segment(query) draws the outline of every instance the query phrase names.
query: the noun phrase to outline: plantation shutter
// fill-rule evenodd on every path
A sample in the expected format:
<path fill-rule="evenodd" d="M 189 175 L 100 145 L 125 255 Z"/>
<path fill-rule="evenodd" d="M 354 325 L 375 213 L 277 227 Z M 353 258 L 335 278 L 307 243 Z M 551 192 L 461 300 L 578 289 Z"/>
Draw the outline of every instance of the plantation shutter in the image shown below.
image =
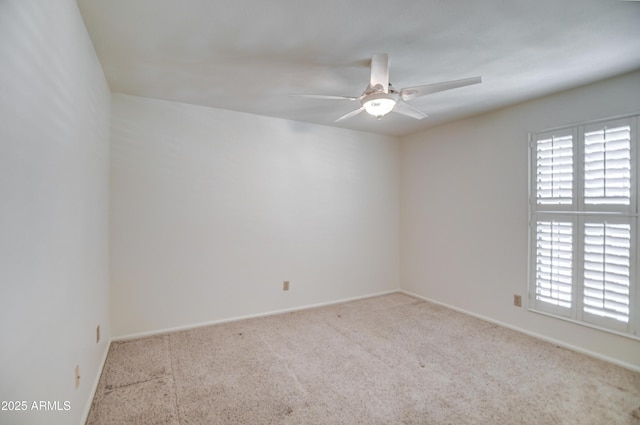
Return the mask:
<path fill-rule="evenodd" d="M 611 128 L 603 127 L 595 131 L 585 132 L 584 139 L 584 203 L 588 205 L 629 205 L 631 201 L 631 130 L 630 125 Z"/>
<path fill-rule="evenodd" d="M 628 116 L 605 121 L 601 120 L 530 135 L 530 208 L 529 225 L 530 251 L 529 302 L 532 310 L 541 312 L 587 325 L 640 337 L 640 288 L 638 284 L 638 239 L 640 230 L 638 226 L 638 155 L 637 134 L 640 123 L 640 116 Z"/>
<path fill-rule="evenodd" d="M 560 307 L 567 308 L 571 307 L 573 288 L 572 284 L 573 278 L 573 222 L 552 221 L 537 221 L 536 228 L 536 257 L 535 280 L 535 300 Z"/>
<path fill-rule="evenodd" d="M 571 205 L 573 201 L 573 136 L 570 132 L 569 134 L 560 134 L 540 135 L 535 144 L 536 150 L 536 196 L 538 205 Z"/>
<path fill-rule="evenodd" d="M 584 286 L 583 295 L 584 311 L 597 316 L 616 320 L 625 323 L 629 321 L 631 248 L 631 225 L 627 223 L 612 223 L 605 222 L 587 222 L 584 226 Z"/>

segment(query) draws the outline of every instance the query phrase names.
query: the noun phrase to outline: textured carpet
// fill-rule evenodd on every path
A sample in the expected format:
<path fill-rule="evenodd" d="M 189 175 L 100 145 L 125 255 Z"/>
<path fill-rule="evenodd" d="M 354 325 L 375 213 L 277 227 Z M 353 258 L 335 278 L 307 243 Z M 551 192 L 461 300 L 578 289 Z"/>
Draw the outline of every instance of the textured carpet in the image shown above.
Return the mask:
<path fill-rule="evenodd" d="M 640 374 L 556 346 L 400 293 L 331 306 L 212 326 L 112 344 L 87 423 L 92 424 L 434 424 L 564 424 L 640 424 Z"/>

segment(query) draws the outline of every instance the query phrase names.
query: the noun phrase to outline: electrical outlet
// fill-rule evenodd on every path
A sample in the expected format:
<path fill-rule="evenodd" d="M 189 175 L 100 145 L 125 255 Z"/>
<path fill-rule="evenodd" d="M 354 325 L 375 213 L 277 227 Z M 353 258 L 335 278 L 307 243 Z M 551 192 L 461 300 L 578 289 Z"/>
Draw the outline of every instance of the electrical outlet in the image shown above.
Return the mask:
<path fill-rule="evenodd" d="M 522 300 L 521 295 L 514 295 L 514 306 L 521 307 L 522 305 Z"/>
<path fill-rule="evenodd" d="M 96 342 L 97 344 L 100 340 L 100 325 L 98 325 L 96 329 Z"/>
<path fill-rule="evenodd" d="M 78 389 L 80 382 L 80 376 L 79 369 L 79 365 L 77 365 L 75 369 L 75 388 Z"/>
<path fill-rule="evenodd" d="M 283 291 L 288 291 L 289 289 L 289 281 L 284 281 L 283 284 Z"/>

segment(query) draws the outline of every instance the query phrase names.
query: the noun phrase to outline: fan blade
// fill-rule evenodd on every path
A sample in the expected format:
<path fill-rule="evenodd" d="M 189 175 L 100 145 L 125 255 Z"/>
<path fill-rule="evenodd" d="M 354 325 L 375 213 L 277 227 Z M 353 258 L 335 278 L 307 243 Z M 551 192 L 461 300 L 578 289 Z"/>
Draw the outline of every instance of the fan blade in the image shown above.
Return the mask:
<path fill-rule="evenodd" d="M 388 93 L 389 79 L 389 68 L 388 55 L 385 53 L 376 53 L 372 55 L 371 64 L 370 87 L 374 88 L 379 85 L 385 93 Z"/>
<path fill-rule="evenodd" d="M 401 100 L 399 100 L 392 111 L 398 113 L 417 119 L 421 119 L 429 117 L 428 115 L 418 109 L 407 103 Z"/>
<path fill-rule="evenodd" d="M 403 100 L 409 100 L 414 98 L 431 94 L 438 92 L 457 88 L 480 83 L 482 82 L 481 76 L 470 78 L 457 80 L 432 84 L 404 88 L 400 90 L 400 95 Z"/>
<path fill-rule="evenodd" d="M 358 109 L 348 113 L 337 119 L 333 122 L 339 122 L 350 118 L 362 112 L 362 111 L 366 108 L 362 107 Z"/>
<path fill-rule="evenodd" d="M 298 97 L 310 98 L 319 99 L 340 100 L 358 100 L 358 97 L 342 96 L 325 95 L 313 94 L 292 94 L 289 96 Z"/>

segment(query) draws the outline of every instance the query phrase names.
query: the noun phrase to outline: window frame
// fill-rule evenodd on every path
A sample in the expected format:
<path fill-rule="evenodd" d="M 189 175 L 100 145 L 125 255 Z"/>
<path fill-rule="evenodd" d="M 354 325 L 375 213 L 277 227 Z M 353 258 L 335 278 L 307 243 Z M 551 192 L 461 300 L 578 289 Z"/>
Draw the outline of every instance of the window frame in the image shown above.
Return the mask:
<path fill-rule="evenodd" d="M 529 133 L 528 139 L 528 250 L 527 309 L 533 312 L 631 338 L 640 340 L 640 284 L 637 279 L 640 268 L 638 249 L 640 238 L 640 226 L 638 222 L 638 197 L 640 154 L 640 142 L 638 135 L 640 128 L 640 113 L 631 114 L 583 122 Z M 627 323 L 584 311 L 584 272 L 585 268 L 584 245 L 585 223 L 607 222 L 621 222 L 630 224 L 631 237 L 629 273 L 629 314 Z M 621 125 L 629 125 L 631 130 L 630 145 L 630 196 L 629 205 L 594 205 L 585 203 L 584 185 L 585 149 L 585 134 L 603 127 L 614 128 Z M 553 221 L 572 222 L 573 229 L 572 236 L 572 294 L 570 307 L 557 306 L 537 299 L 537 222 L 542 221 Z M 558 136 L 564 134 L 573 134 L 573 164 L 572 199 L 571 204 L 538 204 L 537 157 L 537 142 L 553 135 Z"/>

